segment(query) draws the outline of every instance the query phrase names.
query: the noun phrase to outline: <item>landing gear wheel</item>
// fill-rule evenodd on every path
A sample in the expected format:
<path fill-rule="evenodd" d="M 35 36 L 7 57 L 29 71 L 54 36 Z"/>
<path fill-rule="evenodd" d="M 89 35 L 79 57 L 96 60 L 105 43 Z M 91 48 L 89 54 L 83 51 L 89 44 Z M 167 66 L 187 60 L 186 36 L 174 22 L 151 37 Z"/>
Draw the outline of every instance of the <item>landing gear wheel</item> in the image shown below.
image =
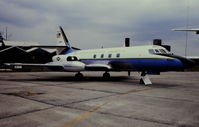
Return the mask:
<path fill-rule="evenodd" d="M 110 74 L 107 72 L 106 71 L 103 75 L 103 77 L 105 80 L 110 79 Z"/>
<path fill-rule="evenodd" d="M 144 82 L 142 78 L 141 78 L 139 83 L 142 84 L 144 84 Z"/>
<path fill-rule="evenodd" d="M 83 76 L 83 74 L 79 72 L 75 74 L 75 78 L 79 80 L 82 80 Z"/>

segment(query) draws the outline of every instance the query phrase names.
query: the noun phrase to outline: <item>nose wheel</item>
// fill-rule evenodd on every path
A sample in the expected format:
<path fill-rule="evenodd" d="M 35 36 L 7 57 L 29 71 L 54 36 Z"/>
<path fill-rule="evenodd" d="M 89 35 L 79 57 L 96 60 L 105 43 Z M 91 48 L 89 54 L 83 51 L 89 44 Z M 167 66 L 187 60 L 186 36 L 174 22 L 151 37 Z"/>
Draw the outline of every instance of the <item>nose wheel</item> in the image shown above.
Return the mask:
<path fill-rule="evenodd" d="M 140 84 L 148 85 L 152 84 L 151 80 L 149 78 L 144 71 L 143 73 L 142 71 L 141 75 Z"/>

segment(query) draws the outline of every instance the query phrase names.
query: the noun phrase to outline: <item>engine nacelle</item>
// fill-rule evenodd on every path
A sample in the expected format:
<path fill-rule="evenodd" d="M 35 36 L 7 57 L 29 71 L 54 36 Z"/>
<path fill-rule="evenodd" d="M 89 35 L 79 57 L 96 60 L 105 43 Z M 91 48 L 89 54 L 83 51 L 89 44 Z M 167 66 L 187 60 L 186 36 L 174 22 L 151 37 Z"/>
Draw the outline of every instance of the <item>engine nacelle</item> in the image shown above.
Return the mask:
<path fill-rule="evenodd" d="M 74 72 L 84 71 L 85 69 L 85 64 L 79 61 L 67 61 L 63 64 L 65 65 L 63 66 L 65 71 L 69 71 Z"/>

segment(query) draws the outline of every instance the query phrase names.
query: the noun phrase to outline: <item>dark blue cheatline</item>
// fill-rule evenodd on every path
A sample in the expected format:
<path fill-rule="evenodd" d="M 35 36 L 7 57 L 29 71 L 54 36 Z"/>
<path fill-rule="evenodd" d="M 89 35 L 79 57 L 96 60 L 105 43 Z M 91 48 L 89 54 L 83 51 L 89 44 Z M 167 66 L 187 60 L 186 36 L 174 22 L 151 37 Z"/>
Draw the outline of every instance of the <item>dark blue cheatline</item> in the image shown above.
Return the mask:
<path fill-rule="evenodd" d="M 134 58 L 130 59 L 83 59 L 79 60 L 87 64 L 98 63 L 100 63 L 98 64 L 106 62 L 110 65 L 115 69 L 120 69 L 124 67 L 125 69 L 123 70 L 129 69 L 123 66 L 128 66 L 130 70 L 132 68 L 133 68 L 139 71 L 167 71 L 174 70 L 172 71 L 178 70 L 182 70 L 184 66 L 183 62 L 181 60 L 177 59 L 165 59 L 147 58 L 141 58 L 143 59 L 137 58 Z M 116 63 L 118 64 L 115 64 Z"/>

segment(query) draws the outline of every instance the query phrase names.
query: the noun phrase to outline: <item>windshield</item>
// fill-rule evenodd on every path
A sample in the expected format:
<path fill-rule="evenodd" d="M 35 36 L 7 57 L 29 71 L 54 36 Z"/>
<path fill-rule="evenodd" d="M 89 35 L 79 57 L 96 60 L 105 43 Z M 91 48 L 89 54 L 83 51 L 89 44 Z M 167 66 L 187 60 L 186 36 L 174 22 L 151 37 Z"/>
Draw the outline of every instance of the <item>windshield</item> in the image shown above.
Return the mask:
<path fill-rule="evenodd" d="M 170 52 L 165 49 L 149 49 L 149 53 L 154 54 L 172 54 Z"/>

